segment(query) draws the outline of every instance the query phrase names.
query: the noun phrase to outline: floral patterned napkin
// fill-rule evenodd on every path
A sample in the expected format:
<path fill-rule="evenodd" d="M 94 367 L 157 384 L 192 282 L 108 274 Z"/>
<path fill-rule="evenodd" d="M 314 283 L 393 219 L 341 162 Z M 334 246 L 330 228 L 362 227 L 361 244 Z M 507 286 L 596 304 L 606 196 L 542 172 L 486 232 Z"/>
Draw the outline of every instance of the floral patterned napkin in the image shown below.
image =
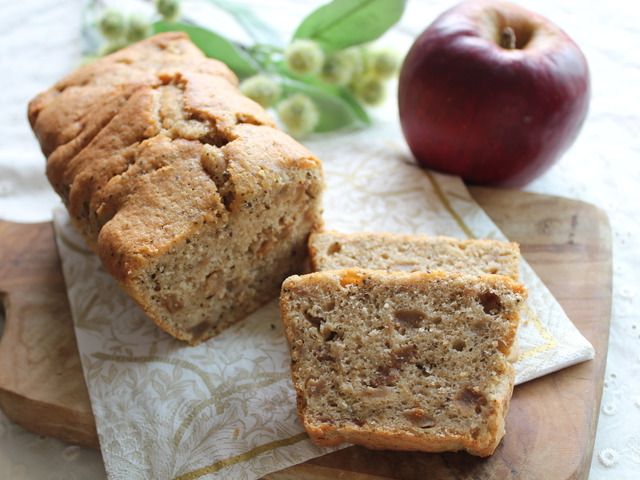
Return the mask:
<path fill-rule="evenodd" d="M 160 331 L 122 292 L 72 226 L 64 208 L 54 211 L 54 223 L 84 371 L 99 434 L 104 461 L 110 479 L 254 479 L 333 450 L 312 444 L 296 416 L 294 391 L 290 381 L 288 347 L 282 333 L 277 299 L 207 343 L 192 348 Z M 506 239 L 483 211 L 473 200 L 460 179 L 425 171 L 410 163 L 398 126 L 381 122 L 370 129 L 306 141 L 307 146 L 323 160 L 328 186 L 324 201 L 326 227 L 346 232 L 369 231 Z M 530 292 L 519 333 L 520 357 L 516 364 L 518 384 L 594 357 L 593 349 L 566 316 L 559 305 L 526 262 L 521 263 L 521 279 Z"/>

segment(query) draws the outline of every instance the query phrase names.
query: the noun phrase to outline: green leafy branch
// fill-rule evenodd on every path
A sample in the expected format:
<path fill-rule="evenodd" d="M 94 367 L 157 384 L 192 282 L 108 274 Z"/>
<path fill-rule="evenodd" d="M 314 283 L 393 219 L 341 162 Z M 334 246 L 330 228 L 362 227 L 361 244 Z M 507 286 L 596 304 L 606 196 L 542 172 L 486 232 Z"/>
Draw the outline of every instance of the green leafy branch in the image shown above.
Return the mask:
<path fill-rule="evenodd" d="M 224 62 L 238 76 L 243 93 L 267 108 L 273 108 L 284 128 L 294 135 L 302 136 L 312 132 L 328 132 L 356 124 L 365 126 L 372 123 L 365 107 L 378 104 L 384 99 L 386 82 L 397 73 L 400 60 L 398 54 L 390 49 L 376 46 L 372 43 L 398 22 L 404 12 L 407 0 L 334 0 L 310 13 L 299 25 L 290 40 L 284 45 L 277 32 L 246 7 L 229 0 L 205 0 L 213 5 L 229 13 L 255 43 L 246 45 L 230 40 L 209 29 L 188 20 L 182 14 L 180 0 L 155 0 L 156 16 L 145 25 L 138 16 L 131 15 L 128 20 L 118 11 L 106 8 L 92 26 L 99 31 L 106 42 L 100 47 L 97 56 L 109 53 L 152 34 L 170 31 L 184 31 L 207 56 Z"/>

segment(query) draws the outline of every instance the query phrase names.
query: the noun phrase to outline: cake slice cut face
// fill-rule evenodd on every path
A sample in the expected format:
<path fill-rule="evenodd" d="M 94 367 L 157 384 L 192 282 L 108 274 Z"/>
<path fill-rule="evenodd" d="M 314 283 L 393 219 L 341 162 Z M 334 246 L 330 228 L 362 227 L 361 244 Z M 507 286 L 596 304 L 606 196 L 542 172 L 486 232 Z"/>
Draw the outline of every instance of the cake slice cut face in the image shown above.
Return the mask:
<path fill-rule="evenodd" d="M 350 442 L 374 449 L 414 450 L 433 452 L 465 450 L 474 455 L 487 456 L 493 453 L 505 433 L 505 417 L 513 390 L 514 368 L 507 358 L 516 338 L 520 309 L 527 295 L 526 289 L 519 283 L 500 275 L 471 275 L 439 271 L 403 273 L 356 269 L 325 271 L 290 277 L 283 284 L 280 303 L 283 322 L 292 357 L 292 379 L 296 391 L 298 412 L 305 428 L 315 442 L 324 446 Z"/>
<path fill-rule="evenodd" d="M 443 236 L 414 235 L 366 232 L 346 234 L 332 230 L 322 230 L 313 233 L 309 240 L 310 259 L 313 271 L 356 267 L 396 271 L 438 270 L 457 271 L 474 274 L 501 274 L 518 281 L 520 256 L 519 245 L 514 242 L 506 242 L 490 239 L 460 239 Z"/>

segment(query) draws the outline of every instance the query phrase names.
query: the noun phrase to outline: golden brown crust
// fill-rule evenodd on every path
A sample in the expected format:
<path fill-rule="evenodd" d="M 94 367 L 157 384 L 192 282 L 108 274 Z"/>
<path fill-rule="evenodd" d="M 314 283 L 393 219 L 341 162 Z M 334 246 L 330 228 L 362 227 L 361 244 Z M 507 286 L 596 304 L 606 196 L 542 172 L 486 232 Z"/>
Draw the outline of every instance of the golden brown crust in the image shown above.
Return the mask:
<path fill-rule="evenodd" d="M 156 86 L 162 83 L 166 77 L 186 72 L 202 73 L 223 78 L 231 85 L 237 85 L 237 77 L 222 63 L 213 59 L 209 59 L 188 40 L 188 36 L 181 32 L 167 32 L 153 37 L 80 68 L 58 82 L 51 88 L 35 97 L 29 104 L 28 118 L 46 156 L 56 148 L 79 136 L 86 127 L 93 125 L 105 106 L 110 105 L 113 98 L 128 94 L 122 90 L 131 92 L 142 86 Z"/>

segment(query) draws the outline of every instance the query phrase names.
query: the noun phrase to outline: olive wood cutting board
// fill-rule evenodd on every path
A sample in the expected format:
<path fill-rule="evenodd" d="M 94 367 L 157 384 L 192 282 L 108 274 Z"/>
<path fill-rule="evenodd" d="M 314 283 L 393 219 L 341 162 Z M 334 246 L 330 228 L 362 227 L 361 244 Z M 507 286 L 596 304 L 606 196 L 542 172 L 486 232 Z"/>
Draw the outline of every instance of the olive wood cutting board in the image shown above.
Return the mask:
<path fill-rule="evenodd" d="M 509 239 L 520 243 L 522 255 L 545 283 L 583 335 L 593 344 L 597 355 L 594 359 L 516 387 L 507 418 L 507 433 L 493 456 L 483 459 L 463 453 L 434 454 L 410 452 L 371 451 L 360 447 L 350 447 L 268 475 L 269 480 L 301 479 L 326 480 L 338 478 L 364 479 L 481 479 L 588 478 L 602 390 L 611 311 L 611 235 L 608 221 L 603 212 L 591 205 L 578 201 L 517 191 L 475 187 L 470 189 L 473 196 Z M 51 223 L 21 224 L 0 221 L 0 298 L 5 315 L 4 331 L 0 343 L 0 407 L 8 418 L 32 431 L 76 444 L 100 448 L 81 367 Z"/>

